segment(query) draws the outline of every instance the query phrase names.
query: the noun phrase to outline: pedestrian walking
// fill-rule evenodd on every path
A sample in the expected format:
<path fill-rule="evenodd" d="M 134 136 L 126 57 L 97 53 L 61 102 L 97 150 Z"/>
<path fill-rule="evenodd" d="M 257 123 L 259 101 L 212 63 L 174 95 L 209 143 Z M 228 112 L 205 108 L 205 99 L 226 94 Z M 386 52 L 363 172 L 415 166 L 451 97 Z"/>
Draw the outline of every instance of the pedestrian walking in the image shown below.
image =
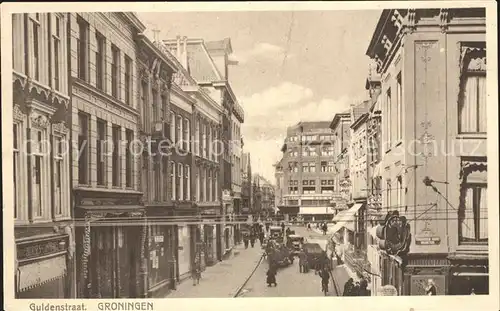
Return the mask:
<path fill-rule="evenodd" d="M 261 229 L 261 232 L 259 234 L 259 239 L 260 245 L 263 245 L 264 241 L 264 233 Z"/>
<path fill-rule="evenodd" d="M 371 294 L 369 290 L 368 289 L 368 282 L 364 279 L 362 279 L 359 283 L 359 288 L 357 294 L 359 296 L 371 296 Z"/>
<path fill-rule="evenodd" d="M 249 239 L 247 235 L 245 233 L 244 240 L 245 249 L 247 249 L 249 244 Z"/>
<path fill-rule="evenodd" d="M 275 268 L 274 267 L 270 267 L 267 272 L 267 278 L 266 280 L 269 288 L 272 285 L 277 286 L 276 277 L 277 272 Z"/>
<path fill-rule="evenodd" d="M 344 285 L 343 296 L 352 296 L 354 285 L 354 280 L 351 278 L 349 278 L 347 282 Z"/>
<path fill-rule="evenodd" d="M 192 270 L 192 274 L 193 286 L 195 286 L 199 284 L 201 277 L 201 271 L 200 266 L 198 261 L 197 259 Z"/>
<path fill-rule="evenodd" d="M 305 254 L 303 250 L 302 249 L 299 253 L 299 273 L 306 273 L 306 268 L 305 266 L 306 258 Z"/>
<path fill-rule="evenodd" d="M 327 233 L 328 227 L 326 223 L 324 223 L 323 226 L 322 230 L 323 228 L 323 235 L 326 235 Z"/>

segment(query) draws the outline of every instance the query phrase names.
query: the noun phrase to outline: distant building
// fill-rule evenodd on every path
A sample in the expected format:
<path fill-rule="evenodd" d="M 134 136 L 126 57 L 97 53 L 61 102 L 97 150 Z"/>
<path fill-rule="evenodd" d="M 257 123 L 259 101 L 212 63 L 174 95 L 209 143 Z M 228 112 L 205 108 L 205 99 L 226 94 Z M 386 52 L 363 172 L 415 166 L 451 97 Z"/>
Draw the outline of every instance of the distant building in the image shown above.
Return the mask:
<path fill-rule="evenodd" d="M 280 208 L 280 213 L 292 216 L 300 215 L 304 220 L 331 220 L 334 215 L 333 205 L 340 194 L 335 186 L 335 137 L 329 126 L 331 122 L 325 121 L 320 122 L 301 122 L 287 129 L 287 136 L 282 148 L 283 158 L 279 169 L 283 171 L 283 182 L 286 186 L 283 196 L 283 203 Z"/>
<path fill-rule="evenodd" d="M 251 157 L 250 153 L 247 152 L 242 154 L 242 163 L 241 161 L 242 167 L 241 166 L 242 174 L 242 202 L 241 211 L 243 215 L 247 215 L 251 212 L 253 205 L 253 197 L 252 176 Z"/>
<path fill-rule="evenodd" d="M 275 192 L 275 188 L 273 184 L 265 178 L 258 174 L 254 174 L 253 177 L 254 205 L 255 208 L 253 214 L 258 217 L 258 216 L 265 218 L 270 217 L 275 214 L 275 198 L 274 196 Z"/>

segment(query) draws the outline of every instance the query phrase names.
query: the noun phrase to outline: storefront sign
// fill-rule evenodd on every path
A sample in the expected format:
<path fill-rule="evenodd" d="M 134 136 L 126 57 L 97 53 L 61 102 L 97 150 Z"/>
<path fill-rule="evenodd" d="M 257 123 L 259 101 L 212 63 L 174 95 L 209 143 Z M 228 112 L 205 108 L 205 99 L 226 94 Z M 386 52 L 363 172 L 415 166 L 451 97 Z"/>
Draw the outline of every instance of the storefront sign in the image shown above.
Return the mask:
<path fill-rule="evenodd" d="M 163 243 L 164 241 L 164 236 L 160 235 L 158 235 L 154 237 L 155 242 L 158 243 Z"/>
<path fill-rule="evenodd" d="M 231 201 L 232 199 L 231 195 L 231 191 L 229 190 L 223 190 L 222 196 L 222 200 L 225 201 Z"/>
<path fill-rule="evenodd" d="M 386 285 L 381 287 L 378 289 L 378 296 L 398 296 L 398 294 L 397 290 L 394 286 L 390 285 Z"/>
<path fill-rule="evenodd" d="M 420 222 L 420 229 L 417 233 L 415 239 L 415 244 L 418 245 L 438 245 L 441 243 L 441 239 L 434 231 L 431 227 L 431 224 L 432 220 L 428 217 L 423 216 Z"/>
<path fill-rule="evenodd" d="M 20 261 L 57 253 L 63 251 L 67 250 L 67 236 L 57 236 L 47 240 L 38 241 L 20 242 L 17 245 L 17 256 Z"/>
<path fill-rule="evenodd" d="M 18 274 L 19 286 L 19 291 L 25 291 L 44 284 L 51 281 L 61 277 L 65 276 L 66 272 L 66 256 L 59 256 L 54 258 L 53 258 L 35 262 L 30 264 L 20 266 Z"/>

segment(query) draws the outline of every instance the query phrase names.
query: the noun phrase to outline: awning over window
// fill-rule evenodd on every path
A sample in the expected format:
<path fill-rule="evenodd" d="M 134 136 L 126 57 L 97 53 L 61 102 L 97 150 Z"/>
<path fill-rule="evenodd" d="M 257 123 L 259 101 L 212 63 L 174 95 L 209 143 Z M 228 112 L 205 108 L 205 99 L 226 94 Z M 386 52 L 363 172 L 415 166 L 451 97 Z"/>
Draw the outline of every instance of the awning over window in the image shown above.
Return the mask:
<path fill-rule="evenodd" d="M 355 227 L 354 225 L 356 220 L 355 216 L 358 211 L 363 205 L 363 203 L 357 203 L 359 204 L 354 204 L 350 209 L 341 212 L 334 217 L 334 221 L 337 221 L 337 224 L 342 224 L 341 227 L 343 226 L 352 231 L 354 231 Z"/>
<path fill-rule="evenodd" d="M 333 211 L 332 207 L 300 207 L 299 212 L 299 214 L 304 215 L 324 215 L 329 214 L 333 215 Z"/>

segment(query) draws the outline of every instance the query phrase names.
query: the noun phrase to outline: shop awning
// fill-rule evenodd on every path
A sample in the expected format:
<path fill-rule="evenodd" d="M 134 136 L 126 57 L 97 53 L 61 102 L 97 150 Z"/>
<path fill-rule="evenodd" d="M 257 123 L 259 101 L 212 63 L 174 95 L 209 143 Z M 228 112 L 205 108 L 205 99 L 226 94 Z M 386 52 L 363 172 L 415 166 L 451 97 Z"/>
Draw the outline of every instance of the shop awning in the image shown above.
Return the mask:
<path fill-rule="evenodd" d="M 355 222 L 356 218 L 355 216 L 358 211 L 363 205 L 363 203 L 356 203 L 358 204 L 354 204 L 351 208 L 347 210 L 342 212 L 335 216 L 334 221 L 336 221 L 343 224 L 341 225 L 352 231 L 356 230 L 355 229 Z"/>
<path fill-rule="evenodd" d="M 485 272 L 455 272 L 454 271 L 453 276 L 461 276 L 465 277 L 472 276 L 477 276 L 482 277 L 489 276 L 489 274 Z"/>
<path fill-rule="evenodd" d="M 300 207 L 299 212 L 299 214 L 304 215 L 325 215 L 329 214 L 333 215 L 333 211 L 331 207 Z"/>
<path fill-rule="evenodd" d="M 331 229 L 329 227 L 328 232 L 330 234 L 334 234 L 338 232 L 344 225 L 344 223 L 342 222 L 338 222 L 338 223 L 334 225 Z"/>
<path fill-rule="evenodd" d="M 54 280 L 65 276 L 67 271 L 66 270 L 66 260 L 65 255 L 39 261 L 25 265 L 20 265 L 18 273 L 18 281 L 19 291 L 26 291 Z"/>

